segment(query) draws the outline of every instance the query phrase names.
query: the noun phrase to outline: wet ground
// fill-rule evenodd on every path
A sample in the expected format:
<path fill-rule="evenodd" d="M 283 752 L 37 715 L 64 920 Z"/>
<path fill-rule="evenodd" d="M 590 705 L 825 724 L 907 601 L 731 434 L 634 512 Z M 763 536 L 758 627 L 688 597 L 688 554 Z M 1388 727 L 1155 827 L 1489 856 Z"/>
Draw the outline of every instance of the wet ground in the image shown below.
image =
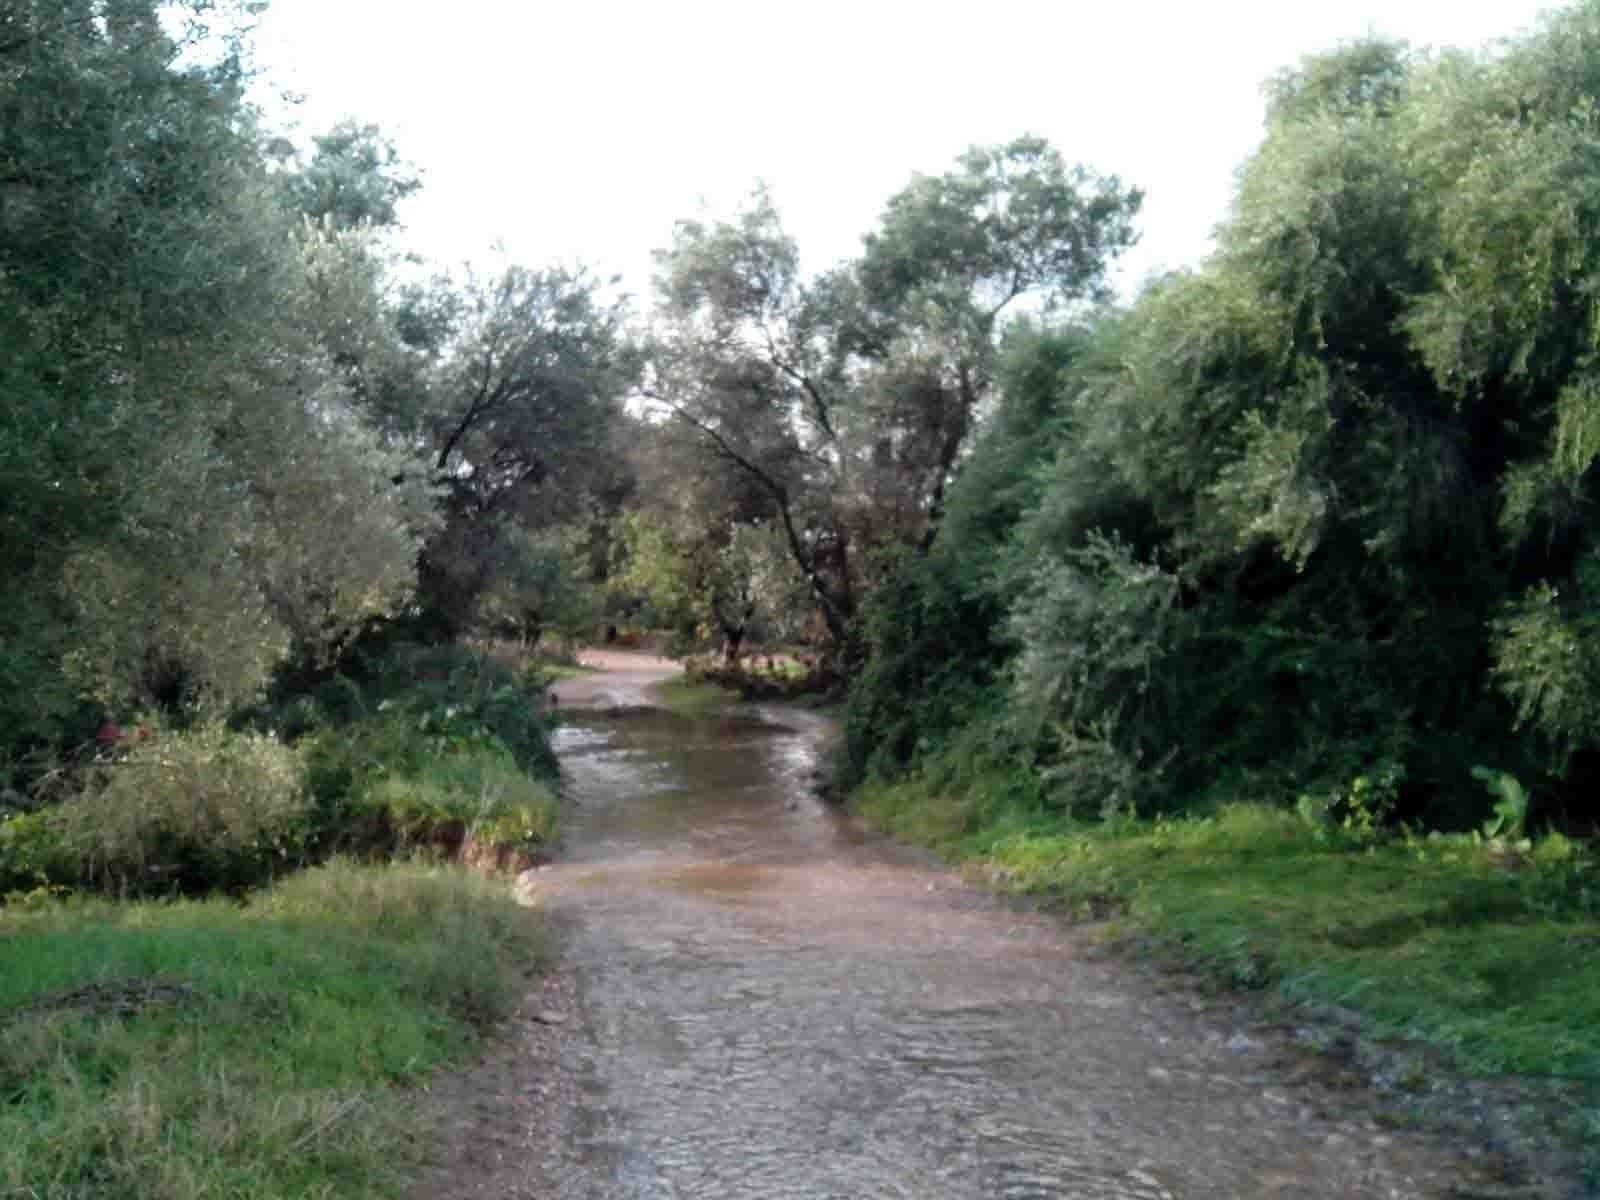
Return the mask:
<path fill-rule="evenodd" d="M 1016 911 L 906 849 L 867 833 L 810 792 L 828 728 L 806 712 L 764 709 L 695 722 L 640 708 L 668 665 L 612 655 L 610 672 L 561 684 L 561 704 L 593 706 L 562 729 L 559 743 L 573 802 L 561 862 L 524 878 L 524 898 L 543 907 L 565 931 L 567 970 L 523 1062 L 560 1108 L 518 1119 L 551 1126 L 502 1138 L 492 1179 L 451 1193 L 603 1200 L 917 1197 L 1083 1198 L 1436 1197 L 1475 1195 L 1464 1150 L 1375 1126 L 1360 1096 L 1306 1077 L 1293 1050 L 1177 991 L 1152 988 L 1149 976 L 1092 952 L 1090 937 L 1047 916 Z"/>

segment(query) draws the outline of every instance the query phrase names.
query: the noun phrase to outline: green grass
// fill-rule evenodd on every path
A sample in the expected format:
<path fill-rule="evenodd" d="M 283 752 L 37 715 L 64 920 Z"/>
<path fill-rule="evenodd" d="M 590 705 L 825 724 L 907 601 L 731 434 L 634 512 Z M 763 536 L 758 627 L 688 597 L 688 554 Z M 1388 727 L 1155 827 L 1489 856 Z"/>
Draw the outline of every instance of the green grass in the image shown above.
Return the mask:
<path fill-rule="evenodd" d="M 359 792 L 359 804 L 383 812 L 406 841 L 426 844 L 434 831 L 453 824 L 461 826 L 466 836 L 494 845 L 516 848 L 533 848 L 553 841 L 559 822 L 557 800 L 549 787 L 519 767 L 508 751 L 491 742 L 486 744 L 454 746 L 420 764 L 411 773 L 374 773 Z"/>
<path fill-rule="evenodd" d="M 0 1195 L 42 1200 L 95 1197 L 160 1200 L 223 1196 L 242 1200 L 396 1194 L 433 1144 L 406 1089 L 466 1052 L 517 1003 L 524 977 L 545 955 L 545 935 L 536 918 L 515 906 L 503 889 L 458 869 L 402 865 L 363 867 L 338 862 L 297 875 L 241 904 L 225 900 L 120 904 L 96 899 L 0 908 Z"/>
<path fill-rule="evenodd" d="M 558 682 L 562 680 L 586 676 L 594 673 L 596 669 L 577 663 L 572 663 L 551 659 L 539 659 L 536 664 L 539 672 L 549 683 Z"/>
<path fill-rule="evenodd" d="M 1337 1005 L 1362 1014 L 1375 1032 L 1407 1036 L 1445 1049 L 1468 1071 L 1600 1080 L 1600 873 L 1591 854 L 1555 837 L 1526 854 L 1499 852 L 1466 838 L 1363 840 L 1333 829 L 1314 829 L 1293 813 L 1248 805 L 1208 818 L 1076 828 L 1010 807 L 982 786 L 945 794 L 917 781 L 865 788 L 856 799 L 861 812 L 880 827 L 936 848 L 953 860 L 978 863 L 998 885 L 1094 916 L 1114 915 L 1133 931 L 1237 986 L 1274 989 L 1291 1000 Z"/>
<path fill-rule="evenodd" d="M 740 702 L 738 691 L 680 674 L 655 685 L 653 691 L 662 708 L 681 716 L 691 718 L 701 718 L 714 715 L 731 705 Z"/>

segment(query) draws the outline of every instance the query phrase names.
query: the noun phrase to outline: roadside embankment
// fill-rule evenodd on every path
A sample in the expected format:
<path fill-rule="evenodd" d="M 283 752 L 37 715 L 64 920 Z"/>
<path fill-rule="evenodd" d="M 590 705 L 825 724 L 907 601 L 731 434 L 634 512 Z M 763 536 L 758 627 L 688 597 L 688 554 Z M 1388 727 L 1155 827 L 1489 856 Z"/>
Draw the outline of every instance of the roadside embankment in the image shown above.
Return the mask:
<path fill-rule="evenodd" d="M 1436 1066 L 1478 1077 L 1518 1077 L 1565 1090 L 1559 1139 L 1587 1153 L 1594 1183 L 1600 1179 L 1600 873 L 1591 849 L 1555 834 L 1541 840 L 1367 832 L 1312 824 L 1295 812 L 1243 805 L 1206 817 L 1073 825 L 983 803 L 983 788 L 943 792 L 917 777 L 897 783 L 867 784 L 855 797 L 855 809 L 880 829 L 932 847 L 993 885 L 1082 917 L 1110 919 L 1109 934 L 1230 986 L 1257 990 L 1305 1009 L 1355 1018 L 1369 1037 L 1402 1039 L 1418 1053 L 1400 1053 L 1392 1082 L 1405 1091 L 1428 1092 Z"/>
<path fill-rule="evenodd" d="M 256 1199 L 395 1194 L 432 1148 L 405 1090 L 443 1063 L 459 1058 L 520 1001 L 526 974 L 546 955 L 543 925 L 513 903 L 504 886 L 457 868 L 402 865 L 364 867 L 340 861 L 300 873 L 239 903 L 227 900 L 121 903 L 96 900 L 11 906 L 0 923 L 0 1194 L 49 1200 L 55 1197 L 181 1200 L 218 1195 Z"/>
<path fill-rule="evenodd" d="M 458 1062 L 517 1006 L 545 953 L 545 924 L 513 902 L 505 874 L 538 860 L 556 830 L 558 778 L 544 718 L 546 674 L 495 662 L 471 647 L 392 644 L 351 655 L 323 678 L 271 692 L 251 709 L 186 725 L 150 715 L 49 775 L 20 811 L 0 808 L 0 1195 L 40 1200 L 172 1200 L 397 1194 L 445 1136 L 417 1116 L 414 1089 L 439 1067 Z M 496 880 L 464 867 L 500 870 Z"/>

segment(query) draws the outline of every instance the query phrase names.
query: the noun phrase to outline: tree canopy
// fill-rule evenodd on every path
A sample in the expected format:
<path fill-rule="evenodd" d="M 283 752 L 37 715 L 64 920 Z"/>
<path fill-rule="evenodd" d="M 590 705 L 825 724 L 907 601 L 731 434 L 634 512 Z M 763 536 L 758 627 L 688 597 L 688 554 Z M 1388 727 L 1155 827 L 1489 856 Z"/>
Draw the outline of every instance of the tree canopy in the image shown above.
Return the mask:
<path fill-rule="evenodd" d="M 0 724 L 8 764 L 63 753 L 106 712 L 142 705 L 226 708 L 257 693 L 274 672 L 323 669 L 375 626 L 399 622 L 432 639 L 512 630 L 526 639 L 642 614 L 686 647 L 808 641 L 851 690 L 846 776 L 905 771 L 969 740 L 1042 781 L 1059 811 L 1163 811 L 1227 793 L 1348 796 L 1355 780 L 1383 780 L 1388 813 L 1459 822 L 1482 806 L 1474 765 L 1515 772 L 1554 818 L 1593 820 L 1587 788 L 1600 761 L 1600 550 L 1589 521 L 1600 436 L 1596 279 L 1600 277 L 1600 3 L 1584 0 L 1492 54 L 1426 53 L 1373 37 L 1310 58 L 1266 84 L 1266 139 L 1245 165 L 1211 258 L 1117 303 L 1106 270 L 1134 239 L 1140 192 L 1030 136 L 970 150 L 892 195 L 851 259 L 811 274 L 765 189 L 729 218 L 682 220 L 659 255 L 652 296 L 637 304 L 582 267 L 506 265 L 491 274 L 396 272 L 403 206 L 421 179 L 377 127 L 350 120 L 298 147 L 248 105 L 242 44 L 207 32 L 210 0 L 16 3 L 0 14 L 0 552 Z"/>
<path fill-rule="evenodd" d="M 867 672 L 853 697 L 851 772 L 904 770 L 975 720 L 992 731 L 988 742 L 1042 773 L 1064 811 L 1174 810 L 1217 796 L 1350 796 L 1356 780 L 1381 780 L 1386 814 L 1458 824 L 1487 806 L 1470 769 L 1484 763 L 1534 781 L 1546 819 L 1591 822 L 1599 678 L 1592 653 L 1595 542 L 1586 516 L 1593 499 L 1596 226 L 1595 121 L 1600 6 L 1580 3 L 1496 55 L 1423 54 L 1377 39 L 1311 58 L 1269 84 L 1267 138 L 1240 173 L 1234 207 L 1206 264 L 1152 283 L 1130 307 L 1095 312 L 1079 331 L 1019 341 L 1017 370 L 950 497 L 955 512 L 933 561 L 907 564 L 872 618 Z M 898 716 L 896 738 L 880 741 L 893 691 L 936 669 L 968 676 L 975 704 L 959 714 L 936 702 Z M 992 632 L 977 640 L 951 623 L 978 618 Z M 1019 422 L 1049 447 L 1018 445 Z"/>
<path fill-rule="evenodd" d="M 992 393 L 997 339 L 1004 313 L 1025 296 L 1057 308 L 1101 297 L 1106 263 L 1130 241 L 1139 195 L 1116 180 L 1066 166 L 1059 152 L 1036 138 L 1023 138 L 1003 146 L 973 149 L 946 175 L 916 179 L 890 201 L 858 258 L 814 280 L 802 277 L 797 246 L 783 231 L 771 197 L 759 190 L 736 220 L 713 223 L 682 221 L 659 260 L 656 317 L 648 360 L 648 397 L 700 434 L 706 457 L 740 470 L 764 492 L 796 567 L 811 588 L 830 636 L 841 649 L 850 643 L 861 593 L 873 585 L 879 559 L 898 545 L 932 542 L 942 513 L 944 492 Z"/>

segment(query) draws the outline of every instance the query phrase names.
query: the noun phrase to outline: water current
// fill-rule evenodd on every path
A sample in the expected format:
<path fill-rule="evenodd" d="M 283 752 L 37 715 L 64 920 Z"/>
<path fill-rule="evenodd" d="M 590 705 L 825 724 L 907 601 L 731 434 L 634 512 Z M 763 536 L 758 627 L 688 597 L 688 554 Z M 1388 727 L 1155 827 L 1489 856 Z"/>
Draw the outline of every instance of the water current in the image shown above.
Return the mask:
<path fill-rule="evenodd" d="M 811 792 L 828 727 L 808 713 L 768 709 L 695 720 L 637 709 L 582 713 L 558 735 L 573 804 L 561 862 L 535 877 L 533 897 L 564 930 L 579 1012 L 562 1051 L 580 1084 L 570 1132 L 543 1171 L 543 1194 L 582 1200 L 1059 1197 L 1105 1200 L 1288 1197 L 1447 1197 L 1468 1168 L 1459 1152 L 1373 1125 L 1357 1098 L 1293 1078 L 1283 1047 L 1094 950 L 1083 931 L 990 897 L 913 852 L 867 832 Z"/>

